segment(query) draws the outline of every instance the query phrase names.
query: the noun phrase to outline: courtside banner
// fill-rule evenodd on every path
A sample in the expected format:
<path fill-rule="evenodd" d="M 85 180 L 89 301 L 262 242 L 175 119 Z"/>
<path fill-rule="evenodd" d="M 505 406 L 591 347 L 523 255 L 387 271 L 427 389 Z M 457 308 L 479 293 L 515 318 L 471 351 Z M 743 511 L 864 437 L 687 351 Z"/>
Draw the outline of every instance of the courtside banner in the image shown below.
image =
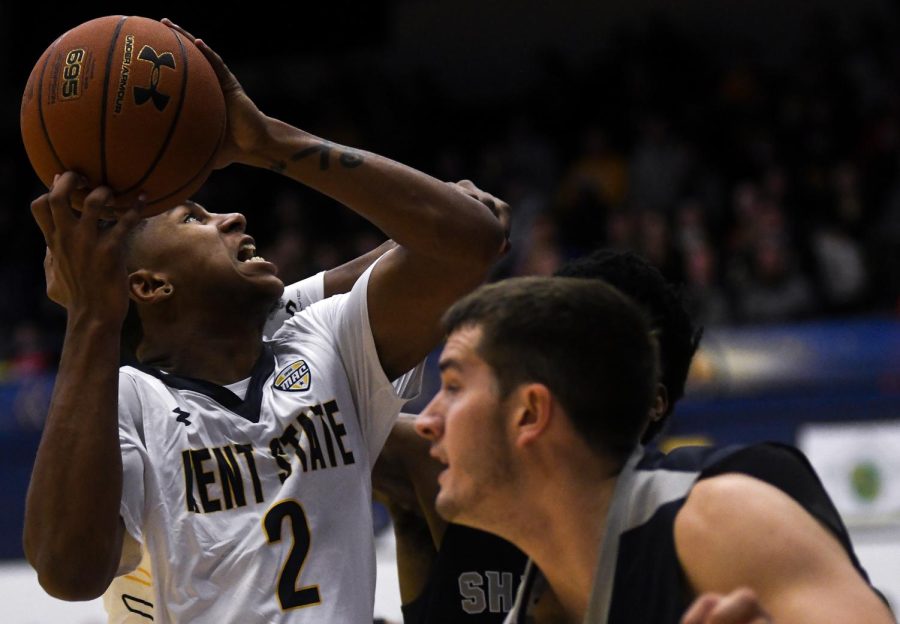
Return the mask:
<path fill-rule="evenodd" d="M 848 525 L 900 525 L 900 416 L 898 412 L 898 420 L 848 423 L 812 423 L 801 426 L 798 432 L 797 444 L 807 455 L 823 482 L 839 511 Z"/>

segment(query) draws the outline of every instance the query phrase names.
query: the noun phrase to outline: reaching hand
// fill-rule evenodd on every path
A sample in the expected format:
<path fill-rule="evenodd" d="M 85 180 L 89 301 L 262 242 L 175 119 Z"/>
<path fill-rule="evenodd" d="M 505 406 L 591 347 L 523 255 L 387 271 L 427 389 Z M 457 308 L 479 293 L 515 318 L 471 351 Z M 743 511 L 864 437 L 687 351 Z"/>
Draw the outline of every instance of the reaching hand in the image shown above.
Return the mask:
<path fill-rule="evenodd" d="M 479 201 L 489 208 L 500 223 L 504 233 L 504 240 L 503 245 L 500 251 L 501 256 L 506 254 L 511 248 L 510 238 L 511 222 L 512 217 L 510 205 L 504 201 L 480 189 L 469 180 L 463 180 L 454 183 L 448 182 L 447 184 L 461 192 Z"/>
<path fill-rule="evenodd" d="M 140 220 L 141 201 L 119 215 L 117 222 L 103 220 L 101 216 L 109 214 L 108 206 L 113 202 L 113 191 L 107 187 L 97 187 L 86 195 L 80 212 L 73 208 L 74 199 L 83 195 L 84 181 L 75 172 L 66 172 L 57 178 L 48 192 L 33 201 L 31 207 L 33 215 L 44 236 L 47 248 L 45 259 L 45 272 L 48 282 L 48 296 L 68 308 L 71 314 L 85 314 L 98 320 L 121 321 L 126 317 L 128 303 L 127 274 L 125 263 L 125 243 L 129 232 Z"/>
<path fill-rule="evenodd" d="M 697 598 L 681 619 L 681 624 L 772 624 L 771 618 L 762 607 L 755 593 L 748 588 L 740 588 L 726 595 L 710 593 L 704 594 Z"/>
<path fill-rule="evenodd" d="M 245 92 L 237 79 L 217 53 L 207 46 L 203 40 L 197 38 L 167 18 L 160 21 L 167 26 L 179 32 L 193 42 L 209 61 L 219 80 L 226 104 L 227 124 L 225 138 L 214 163 L 214 168 L 222 168 L 234 162 L 249 163 L 252 155 L 257 152 L 263 143 L 267 132 L 266 118 Z"/>

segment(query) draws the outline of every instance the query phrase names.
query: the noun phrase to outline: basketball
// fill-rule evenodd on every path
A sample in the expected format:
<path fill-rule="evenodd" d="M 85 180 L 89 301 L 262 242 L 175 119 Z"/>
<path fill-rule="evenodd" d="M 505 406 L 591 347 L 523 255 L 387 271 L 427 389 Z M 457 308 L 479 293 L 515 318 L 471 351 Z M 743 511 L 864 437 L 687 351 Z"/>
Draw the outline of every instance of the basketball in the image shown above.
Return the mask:
<path fill-rule="evenodd" d="M 155 215 L 179 204 L 196 192 L 208 177 L 226 128 L 225 100 L 212 66 L 192 41 L 158 21 L 136 16 L 108 16 L 90 20 L 61 35 L 42 55 L 31 72 L 22 99 L 20 119 L 22 137 L 30 162 L 41 181 L 49 187 L 55 175 L 71 169 L 86 177 L 91 187 L 107 185 L 116 193 L 116 206 L 127 207 L 143 192 L 147 195 L 143 216 Z"/>

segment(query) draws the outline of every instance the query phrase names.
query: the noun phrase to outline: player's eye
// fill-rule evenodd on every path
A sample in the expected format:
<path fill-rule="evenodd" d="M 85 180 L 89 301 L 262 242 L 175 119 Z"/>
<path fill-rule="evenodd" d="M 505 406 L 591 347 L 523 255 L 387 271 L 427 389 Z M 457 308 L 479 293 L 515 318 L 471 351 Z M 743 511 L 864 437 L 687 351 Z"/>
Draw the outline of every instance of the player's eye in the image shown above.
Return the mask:
<path fill-rule="evenodd" d="M 193 221 L 200 223 L 201 221 L 197 216 L 191 213 L 189 213 L 183 218 L 183 223 L 189 223 Z"/>

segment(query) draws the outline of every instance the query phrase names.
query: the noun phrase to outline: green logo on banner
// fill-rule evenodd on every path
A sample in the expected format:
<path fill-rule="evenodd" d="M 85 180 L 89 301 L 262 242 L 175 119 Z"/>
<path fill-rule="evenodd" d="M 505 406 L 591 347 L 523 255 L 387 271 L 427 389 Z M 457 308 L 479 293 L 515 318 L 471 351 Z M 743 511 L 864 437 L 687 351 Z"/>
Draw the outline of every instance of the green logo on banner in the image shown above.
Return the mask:
<path fill-rule="evenodd" d="M 850 473 L 850 477 L 852 488 L 857 497 L 863 501 L 870 502 L 876 499 L 881 492 L 882 484 L 881 472 L 875 463 L 866 461 L 856 464 Z"/>

